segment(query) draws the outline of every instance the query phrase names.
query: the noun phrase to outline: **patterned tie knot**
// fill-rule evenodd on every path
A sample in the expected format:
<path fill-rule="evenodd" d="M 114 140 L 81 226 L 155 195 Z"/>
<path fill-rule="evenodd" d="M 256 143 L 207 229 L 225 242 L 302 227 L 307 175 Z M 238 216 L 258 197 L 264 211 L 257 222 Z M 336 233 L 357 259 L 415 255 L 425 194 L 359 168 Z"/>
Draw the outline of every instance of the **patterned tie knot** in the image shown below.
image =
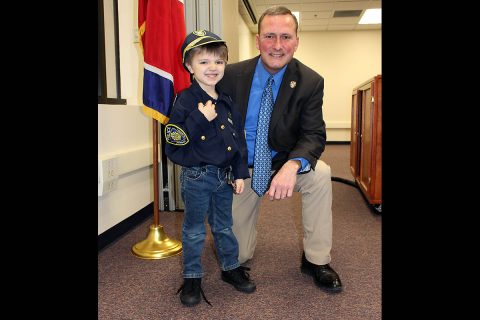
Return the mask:
<path fill-rule="evenodd" d="M 267 83 L 263 91 L 260 106 L 259 116 L 257 126 L 254 154 L 254 164 L 252 182 L 252 189 L 256 192 L 258 196 L 262 197 L 267 189 L 271 173 L 271 150 L 268 145 L 268 134 L 270 118 L 274 104 L 272 87 L 274 82 L 273 75 L 269 76 Z"/>

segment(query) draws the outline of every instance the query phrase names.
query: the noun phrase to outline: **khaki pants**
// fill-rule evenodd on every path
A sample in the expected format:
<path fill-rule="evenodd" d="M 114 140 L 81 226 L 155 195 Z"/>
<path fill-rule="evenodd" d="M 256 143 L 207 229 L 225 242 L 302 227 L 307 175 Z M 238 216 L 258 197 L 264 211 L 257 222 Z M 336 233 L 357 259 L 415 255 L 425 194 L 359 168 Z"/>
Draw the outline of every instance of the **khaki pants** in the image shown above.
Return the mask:
<path fill-rule="evenodd" d="M 332 194 L 331 171 L 329 166 L 319 159 L 315 169 L 305 174 L 298 174 L 294 192 L 300 192 L 302 196 L 302 222 L 304 231 L 303 244 L 305 254 L 308 261 L 315 264 L 322 265 L 330 263 L 331 259 L 330 252 L 332 245 Z M 255 250 L 257 233 L 256 228 L 259 212 L 259 208 L 261 200 L 251 188 L 251 179 L 246 179 L 244 192 L 239 195 L 234 195 L 233 204 L 233 231 L 239 243 L 239 262 L 243 263 L 252 258 Z M 252 169 L 250 169 L 250 175 L 252 175 Z"/>

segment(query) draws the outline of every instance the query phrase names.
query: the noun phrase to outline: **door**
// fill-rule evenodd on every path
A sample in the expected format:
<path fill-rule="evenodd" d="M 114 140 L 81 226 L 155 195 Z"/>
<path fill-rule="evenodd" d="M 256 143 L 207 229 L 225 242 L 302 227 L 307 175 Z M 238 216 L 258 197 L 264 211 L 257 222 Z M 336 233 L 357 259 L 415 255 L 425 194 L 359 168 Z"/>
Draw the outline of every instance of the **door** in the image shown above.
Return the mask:
<path fill-rule="evenodd" d="M 372 161 L 372 152 L 373 148 L 372 143 L 372 115 L 373 111 L 372 104 L 371 86 L 363 91 L 362 100 L 362 115 L 360 137 L 361 141 L 360 156 L 360 163 L 359 182 L 360 186 L 364 191 L 367 196 L 370 192 L 371 180 L 372 171 L 371 173 Z"/>
<path fill-rule="evenodd" d="M 354 178 L 357 178 L 359 174 L 359 165 L 360 139 L 360 134 L 359 130 L 360 126 L 361 108 L 361 104 L 359 103 L 361 100 L 361 91 L 355 89 L 352 94 L 352 99 L 351 122 L 351 133 L 350 156 L 350 169 L 352 174 Z"/>

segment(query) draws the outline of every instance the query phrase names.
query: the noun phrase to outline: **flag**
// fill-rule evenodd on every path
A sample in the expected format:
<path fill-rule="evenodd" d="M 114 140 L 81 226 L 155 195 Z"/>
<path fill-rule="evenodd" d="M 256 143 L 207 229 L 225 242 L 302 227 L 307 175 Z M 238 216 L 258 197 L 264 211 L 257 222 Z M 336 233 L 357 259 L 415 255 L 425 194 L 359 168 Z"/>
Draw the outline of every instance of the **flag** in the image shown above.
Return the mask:
<path fill-rule="evenodd" d="M 138 0 L 138 24 L 144 58 L 143 111 L 146 115 L 156 119 L 163 124 L 168 123 L 168 116 L 174 99 L 174 95 L 189 86 L 190 82 L 189 74 L 184 68 L 182 62 L 181 47 L 186 35 L 186 30 L 184 18 L 184 5 L 183 0 Z"/>

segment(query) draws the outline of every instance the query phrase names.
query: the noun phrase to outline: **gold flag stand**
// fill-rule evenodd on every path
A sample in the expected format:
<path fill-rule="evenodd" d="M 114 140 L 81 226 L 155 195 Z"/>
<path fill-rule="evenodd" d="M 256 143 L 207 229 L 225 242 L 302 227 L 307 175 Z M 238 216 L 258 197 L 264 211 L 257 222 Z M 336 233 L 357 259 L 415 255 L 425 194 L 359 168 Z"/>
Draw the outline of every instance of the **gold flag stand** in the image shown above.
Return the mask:
<path fill-rule="evenodd" d="M 163 230 L 163 226 L 159 225 L 158 184 L 158 121 L 154 118 L 152 118 L 153 122 L 153 160 L 154 192 L 154 218 L 153 224 L 149 226 L 149 231 L 145 240 L 139 242 L 132 247 L 132 252 L 136 257 L 144 259 L 161 259 L 180 254 L 182 250 L 182 246 L 181 241 L 169 239 Z"/>

